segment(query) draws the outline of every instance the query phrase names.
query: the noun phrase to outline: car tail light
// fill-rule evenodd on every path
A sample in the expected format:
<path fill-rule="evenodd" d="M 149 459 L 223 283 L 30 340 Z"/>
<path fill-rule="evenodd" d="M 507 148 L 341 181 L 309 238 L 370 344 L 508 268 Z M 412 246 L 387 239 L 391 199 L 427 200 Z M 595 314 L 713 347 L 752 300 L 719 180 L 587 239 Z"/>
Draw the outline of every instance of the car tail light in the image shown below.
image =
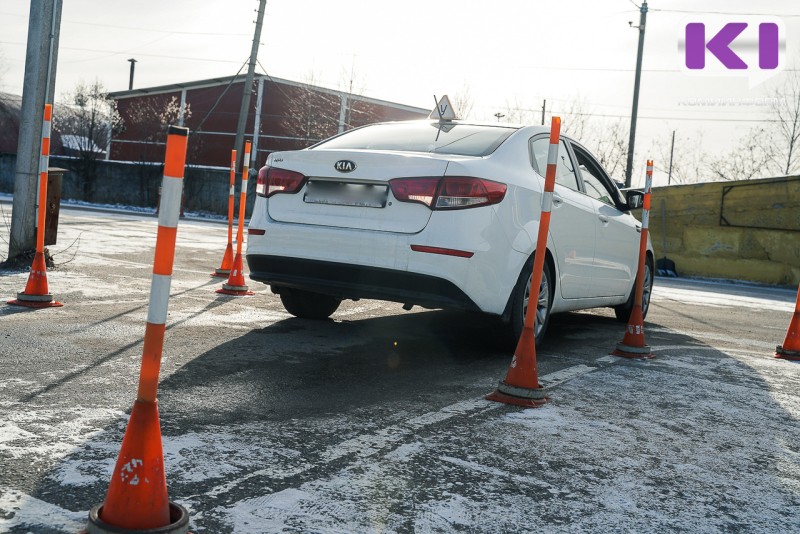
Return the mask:
<path fill-rule="evenodd" d="M 403 202 L 419 202 L 434 210 L 445 210 L 469 208 L 496 204 L 503 200 L 507 189 L 505 184 L 488 180 L 470 177 L 445 177 L 441 178 L 402 178 L 390 180 L 389 184 L 396 199 Z"/>
<path fill-rule="evenodd" d="M 300 173 L 273 167 L 266 166 L 260 169 L 257 180 L 256 193 L 260 196 L 269 197 L 278 193 L 297 193 L 303 186 L 307 177 Z"/>
<path fill-rule="evenodd" d="M 466 208 L 496 204 L 503 200 L 507 188 L 505 184 L 476 178 L 460 177 L 446 177 L 441 180 L 435 205 L 435 209 L 453 209 Z"/>
<path fill-rule="evenodd" d="M 438 178 L 401 178 L 388 181 L 394 197 L 399 201 L 404 202 L 414 202 L 421 203 L 430 208 L 433 204 L 433 200 L 435 196 L 439 180 Z"/>

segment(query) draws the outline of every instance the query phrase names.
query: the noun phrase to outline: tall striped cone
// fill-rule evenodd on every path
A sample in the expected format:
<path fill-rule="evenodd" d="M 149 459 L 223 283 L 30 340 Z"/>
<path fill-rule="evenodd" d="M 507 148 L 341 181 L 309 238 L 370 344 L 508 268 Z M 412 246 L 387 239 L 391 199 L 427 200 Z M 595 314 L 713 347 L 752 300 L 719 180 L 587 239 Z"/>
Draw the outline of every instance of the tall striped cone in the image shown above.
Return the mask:
<path fill-rule="evenodd" d="M 37 215 L 37 235 L 36 250 L 25 289 L 23 292 L 17 294 L 17 299 L 8 300 L 8 304 L 23 306 L 31 308 L 60 307 L 64 305 L 55 300 L 49 290 L 46 272 L 46 264 L 44 252 L 44 238 L 46 218 L 47 189 L 52 115 L 52 104 L 46 104 L 44 112 L 39 172 L 39 201 Z"/>
<path fill-rule="evenodd" d="M 552 117 L 550 139 L 545 180 L 541 203 L 541 210 L 536 249 L 531 280 L 531 295 L 525 316 L 523 329 L 505 380 L 500 382 L 496 390 L 485 397 L 488 400 L 526 407 L 538 407 L 546 403 L 548 399 L 545 389 L 539 384 L 535 345 L 535 326 L 536 308 L 534 295 L 538 295 L 542 280 L 555 182 L 561 122 L 559 117 Z"/>
<path fill-rule="evenodd" d="M 242 252 L 243 232 L 246 204 L 247 187 L 249 176 L 249 164 L 251 149 L 251 142 L 247 141 L 245 144 L 241 185 L 238 223 L 237 234 L 237 246 L 232 268 L 227 282 L 223 284 L 222 288 L 217 290 L 216 293 L 234 296 L 250 296 L 254 295 L 247 285 L 244 277 Z"/>
<path fill-rule="evenodd" d="M 235 184 L 235 175 L 237 151 L 233 149 L 231 153 L 230 172 L 229 197 L 228 206 L 228 237 L 227 246 L 222 261 L 221 266 L 210 276 L 217 277 L 225 277 L 230 275 L 233 264 L 232 231 L 233 226 L 234 206 Z"/>
<path fill-rule="evenodd" d="M 778 358 L 796 361 L 800 361 L 800 288 L 797 297 L 796 307 L 788 328 L 787 333 L 782 345 L 776 347 L 776 352 L 775 356 Z"/>
<path fill-rule="evenodd" d="M 89 532 L 137 532 L 150 529 L 157 532 L 184 533 L 188 531 L 188 513 L 185 508 L 170 502 L 168 498 L 157 399 L 157 392 L 174 259 L 188 137 L 188 129 L 170 126 L 168 131 L 166 157 L 158 221 L 158 229 L 138 391 L 104 503 L 92 509 L 89 516 Z"/>
<path fill-rule="evenodd" d="M 635 290 L 632 310 L 623 340 L 616 345 L 616 349 L 610 353 L 613 355 L 634 359 L 649 359 L 655 357 L 645 340 L 644 333 L 642 302 L 646 255 L 649 227 L 649 213 L 650 207 L 653 164 L 653 160 L 647 160 L 645 191 L 642 215 L 642 223 L 637 274 L 635 282 Z"/>

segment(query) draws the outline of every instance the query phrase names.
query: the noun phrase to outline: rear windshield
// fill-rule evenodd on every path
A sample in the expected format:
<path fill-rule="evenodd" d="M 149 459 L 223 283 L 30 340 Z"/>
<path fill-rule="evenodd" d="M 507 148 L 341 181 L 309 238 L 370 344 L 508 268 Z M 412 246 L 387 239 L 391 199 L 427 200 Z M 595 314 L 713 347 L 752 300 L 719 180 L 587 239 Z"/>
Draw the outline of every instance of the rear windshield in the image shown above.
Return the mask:
<path fill-rule="evenodd" d="M 361 149 L 420 152 L 472 156 L 484 156 L 489 155 L 517 129 L 512 127 L 430 122 L 415 122 L 378 124 L 359 128 L 318 144 L 312 148 L 337 149 Z"/>

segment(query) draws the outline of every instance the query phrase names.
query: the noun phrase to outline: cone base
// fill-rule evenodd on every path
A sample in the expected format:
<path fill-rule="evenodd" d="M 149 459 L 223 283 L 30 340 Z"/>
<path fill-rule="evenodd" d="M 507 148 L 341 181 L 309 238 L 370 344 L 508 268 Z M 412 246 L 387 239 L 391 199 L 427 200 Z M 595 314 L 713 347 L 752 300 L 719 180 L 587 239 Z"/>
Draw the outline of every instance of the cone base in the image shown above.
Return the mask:
<path fill-rule="evenodd" d="M 800 361 L 800 351 L 796 351 L 785 349 L 781 346 L 777 346 L 776 349 L 775 358 L 783 359 L 793 361 Z"/>
<path fill-rule="evenodd" d="M 101 516 L 104 522 L 118 528 L 122 528 L 122 532 L 134 531 L 153 532 L 171 523 L 169 502 L 164 465 L 164 459 L 157 401 L 145 401 L 137 399 L 134 403 L 103 505 Z"/>
<path fill-rule="evenodd" d="M 6 304 L 20 306 L 38 309 L 38 308 L 59 307 L 63 307 L 63 303 L 53 300 L 52 295 L 48 295 L 50 300 L 28 300 L 20 297 L 24 294 L 19 294 L 17 299 L 8 300 Z"/>
<path fill-rule="evenodd" d="M 189 523 L 189 514 L 186 508 L 173 502 L 169 502 L 170 524 L 162 527 L 140 530 L 132 530 L 110 525 L 102 520 L 102 511 L 103 505 L 97 505 L 90 510 L 89 517 L 89 521 L 86 530 L 82 533 L 91 534 L 110 534 L 131 533 L 166 534 L 184 534 L 188 533 Z"/>
<path fill-rule="evenodd" d="M 500 381 L 496 390 L 485 397 L 486 400 L 526 407 L 538 407 L 548 402 L 549 398 L 546 393 L 546 390 L 540 386 L 534 388 L 522 387 L 510 385 L 504 381 Z"/>
<path fill-rule="evenodd" d="M 248 290 L 248 286 L 229 286 L 223 285 L 223 288 L 216 290 L 216 293 L 221 294 L 233 296 L 252 296 L 256 293 Z M 239 289 L 239 287 L 243 287 L 245 289 Z"/>
<path fill-rule="evenodd" d="M 230 274 L 230 269 L 215 269 L 214 273 L 210 273 L 211 278 L 212 277 L 221 277 L 228 278 Z"/>
<path fill-rule="evenodd" d="M 524 407 L 529 408 L 537 408 L 542 406 L 549 401 L 549 397 L 537 398 L 539 399 L 520 397 L 509 395 L 498 390 L 496 390 L 484 397 L 486 400 Z"/>
<path fill-rule="evenodd" d="M 632 359 L 651 359 L 655 358 L 655 354 L 652 353 L 650 346 L 645 344 L 643 347 L 633 346 L 627 345 L 623 343 L 617 343 L 615 350 L 610 353 L 612 355 Z"/>

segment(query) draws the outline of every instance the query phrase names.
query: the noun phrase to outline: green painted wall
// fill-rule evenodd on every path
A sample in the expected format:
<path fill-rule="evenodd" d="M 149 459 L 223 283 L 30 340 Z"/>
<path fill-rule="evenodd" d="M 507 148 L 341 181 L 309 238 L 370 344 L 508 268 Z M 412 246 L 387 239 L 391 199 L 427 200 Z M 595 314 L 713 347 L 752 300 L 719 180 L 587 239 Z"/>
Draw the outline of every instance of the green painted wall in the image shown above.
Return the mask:
<path fill-rule="evenodd" d="M 664 239 L 666 236 L 666 256 L 675 262 L 678 274 L 685 275 L 737 279 L 772 284 L 796 286 L 800 283 L 800 176 L 733 182 L 718 182 L 653 188 L 650 219 L 651 239 L 658 259 L 664 257 Z"/>

